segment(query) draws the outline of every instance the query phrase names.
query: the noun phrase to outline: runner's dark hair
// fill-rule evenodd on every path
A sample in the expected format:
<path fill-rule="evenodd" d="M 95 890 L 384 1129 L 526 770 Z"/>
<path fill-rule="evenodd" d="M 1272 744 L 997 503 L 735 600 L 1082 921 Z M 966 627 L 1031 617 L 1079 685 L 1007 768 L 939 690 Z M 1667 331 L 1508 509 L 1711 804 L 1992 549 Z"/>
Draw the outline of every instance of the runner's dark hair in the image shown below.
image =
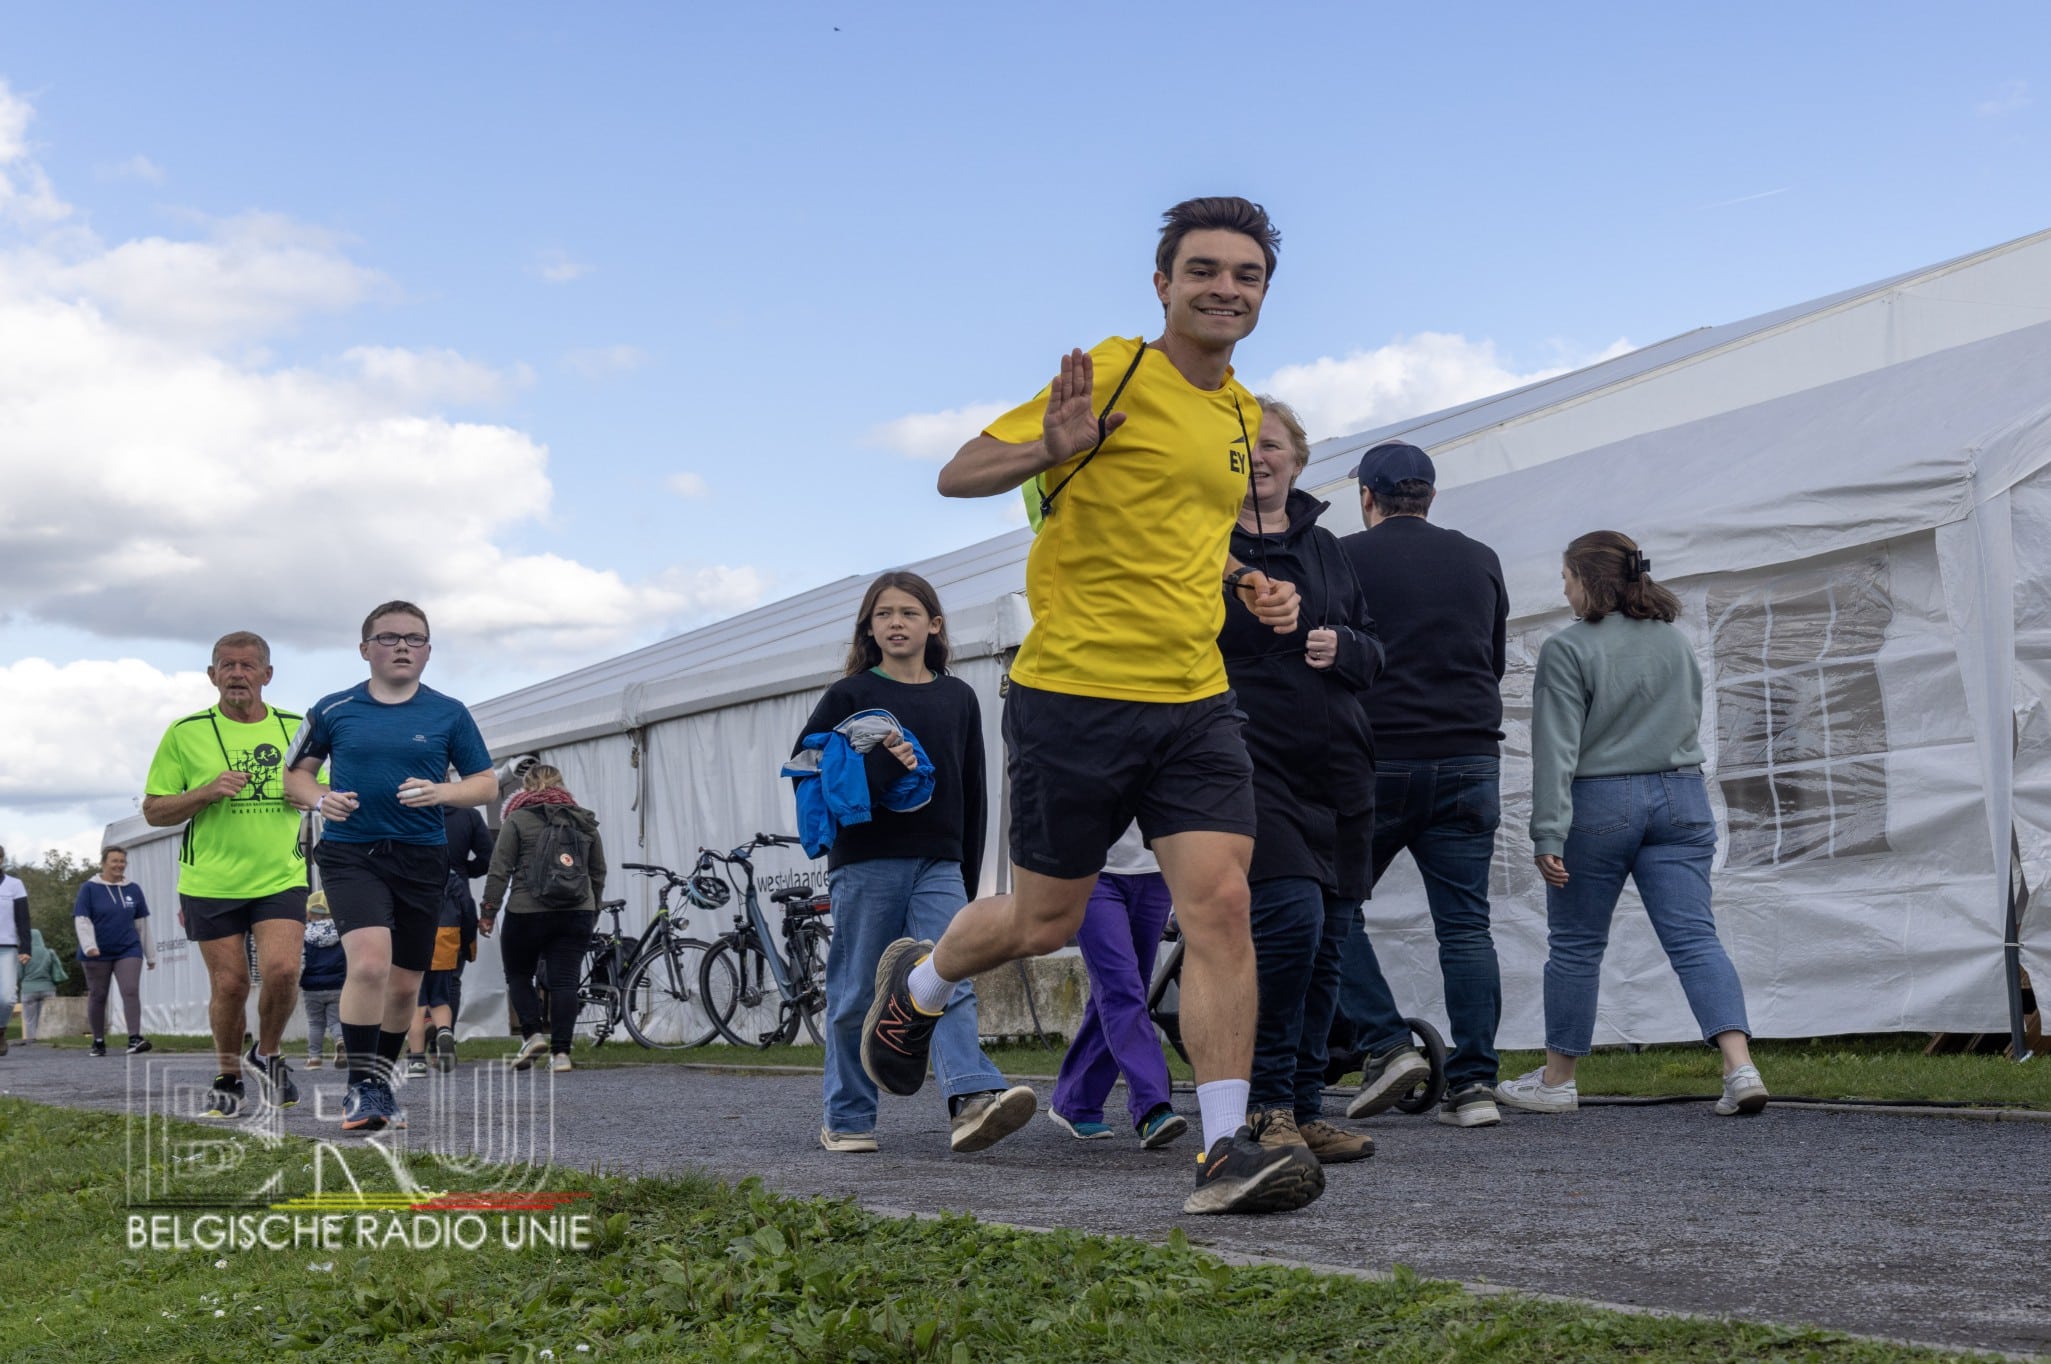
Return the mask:
<path fill-rule="evenodd" d="M 1261 205 L 1238 196 L 1216 196 L 1190 199 L 1176 205 L 1164 214 L 1156 258 L 1157 270 L 1163 275 L 1172 276 L 1176 256 L 1183 238 L 1192 231 L 1221 230 L 1236 232 L 1252 238 L 1263 250 L 1266 276 L 1271 281 L 1275 272 L 1281 235 Z"/>

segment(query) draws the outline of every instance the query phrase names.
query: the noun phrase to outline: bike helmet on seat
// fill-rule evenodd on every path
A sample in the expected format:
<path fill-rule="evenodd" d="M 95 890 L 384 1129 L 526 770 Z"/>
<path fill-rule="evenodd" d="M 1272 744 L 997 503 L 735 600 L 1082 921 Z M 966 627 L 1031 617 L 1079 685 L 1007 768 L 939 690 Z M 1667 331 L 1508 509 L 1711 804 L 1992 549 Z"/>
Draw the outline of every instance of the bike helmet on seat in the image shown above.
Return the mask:
<path fill-rule="evenodd" d="M 716 910 L 725 906 L 731 898 L 731 890 L 724 879 L 709 873 L 701 873 L 688 878 L 683 898 L 692 906 L 706 910 Z"/>

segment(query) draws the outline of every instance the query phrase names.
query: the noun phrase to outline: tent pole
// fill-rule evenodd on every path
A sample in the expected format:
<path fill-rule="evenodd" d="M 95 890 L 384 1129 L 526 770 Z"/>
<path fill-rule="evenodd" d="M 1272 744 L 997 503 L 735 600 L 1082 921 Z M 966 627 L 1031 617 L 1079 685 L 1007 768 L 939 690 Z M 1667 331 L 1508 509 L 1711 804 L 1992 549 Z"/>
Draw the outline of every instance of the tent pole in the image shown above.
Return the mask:
<path fill-rule="evenodd" d="M 2022 858 L 2018 835 L 2011 828 L 2012 854 L 2015 874 L 2011 883 L 2004 940 L 2005 973 L 2011 1025 L 2011 1056 L 2018 1064 L 2032 1059 L 2032 1054 L 2027 1048 L 2021 985 L 2020 924 L 2023 910 L 2029 900 L 2029 887 L 2022 873 Z"/>

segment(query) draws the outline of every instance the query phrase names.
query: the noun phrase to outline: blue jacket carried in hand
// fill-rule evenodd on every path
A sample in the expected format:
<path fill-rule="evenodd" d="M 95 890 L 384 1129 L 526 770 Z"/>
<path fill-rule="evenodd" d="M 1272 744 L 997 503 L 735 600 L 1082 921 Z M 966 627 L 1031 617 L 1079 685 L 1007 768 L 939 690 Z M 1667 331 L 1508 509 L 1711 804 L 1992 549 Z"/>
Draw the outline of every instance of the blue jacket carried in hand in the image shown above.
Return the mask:
<path fill-rule="evenodd" d="M 850 716 L 831 731 L 806 735 L 798 753 L 783 766 L 781 774 L 794 780 L 800 839 L 808 855 L 816 858 L 830 849 L 842 826 L 870 822 L 874 813 L 865 756 L 895 732 L 912 745 L 917 765 L 895 778 L 877 801 L 883 809 L 901 813 L 920 809 L 933 798 L 934 767 L 917 737 L 903 728 L 887 710 L 869 709 Z"/>

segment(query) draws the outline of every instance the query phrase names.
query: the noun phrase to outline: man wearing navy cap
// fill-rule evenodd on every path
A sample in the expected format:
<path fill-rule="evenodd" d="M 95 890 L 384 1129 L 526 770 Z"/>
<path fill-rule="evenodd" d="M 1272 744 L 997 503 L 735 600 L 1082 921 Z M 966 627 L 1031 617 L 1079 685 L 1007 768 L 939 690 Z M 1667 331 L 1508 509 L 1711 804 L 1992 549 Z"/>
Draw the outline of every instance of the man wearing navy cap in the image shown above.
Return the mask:
<path fill-rule="evenodd" d="M 1341 539 L 1387 651 L 1384 673 L 1362 698 L 1375 739 L 1377 769 L 1373 872 L 1376 881 L 1399 852 L 1408 849 L 1422 876 L 1436 936 L 1453 1043 L 1439 1122 L 1462 1128 L 1498 1123 L 1492 1090 L 1498 1074 L 1494 1041 L 1500 1017 L 1501 983 L 1490 930 L 1488 879 L 1499 815 L 1499 771 L 1507 596 L 1498 555 L 1484 544 L 1426 520 L 1435 493 L 1436 469 L 1428 454 L 1411 444 L 1389 441 L 1366 452 L 1357 471 L 1365 531 Z M 1387 1109 L 1427 1074 L 1364 933 L 1350 934 L 1342 958 L 1341 1011 L 1355 1029 L 1354 1043 L 1366 1052 L 1363 1087 L 1347 1107 L 1351 1118 Z"/>

